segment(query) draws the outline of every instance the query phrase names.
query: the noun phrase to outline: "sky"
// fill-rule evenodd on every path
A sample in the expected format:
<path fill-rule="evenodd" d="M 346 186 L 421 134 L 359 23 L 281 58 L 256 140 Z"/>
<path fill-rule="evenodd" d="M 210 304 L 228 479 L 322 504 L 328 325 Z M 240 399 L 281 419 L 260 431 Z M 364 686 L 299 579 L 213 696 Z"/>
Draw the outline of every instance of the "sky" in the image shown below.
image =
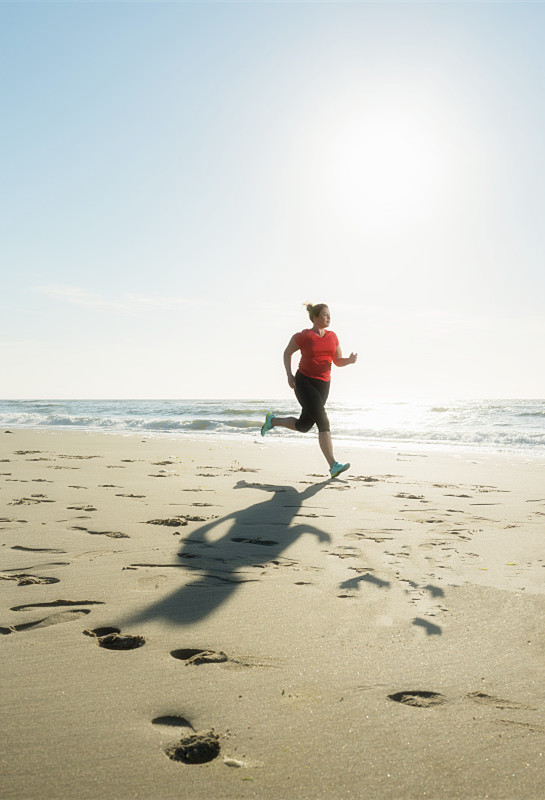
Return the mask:
<path fill-rule="evenodd" d="M 311 326 L 303 303 L 327 302 L 344 355 L 358 352 L 358 364 L 333 371 L 331 399 L 545 398 L 545 102 L 545 3 L 534 2 L 24 2 L 0 3 L 1 192 L 0 197 L 0 398 L 282 398 L 291 396 L 281 358 L 292 333 Z"/>

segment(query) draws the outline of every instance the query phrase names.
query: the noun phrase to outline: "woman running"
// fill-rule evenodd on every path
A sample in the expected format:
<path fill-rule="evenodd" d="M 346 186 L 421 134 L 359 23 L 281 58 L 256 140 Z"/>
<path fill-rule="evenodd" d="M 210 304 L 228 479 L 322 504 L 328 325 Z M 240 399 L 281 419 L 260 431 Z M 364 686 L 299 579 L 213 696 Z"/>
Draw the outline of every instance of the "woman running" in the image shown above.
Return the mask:
<path fill-rule="evenodd" d="M 343 358 L 338 339 L 335 333 L 327 330 L 330 324 L 330 311 L 326 304 L 306 305 L 313 327 L 294 334 L 284 352 L 284 362 L 289 386 L 293 389 L 302 409 L 299 418 L 291 417 L 275 417 L 273 413 L 269 412 L 261 429 L 262 436 L 275 427 L 284 427 L 294 431 L 307 432 L 316 424 L 319 432 L 319 445 L 329 465 L 331 478 L 335 477 L 349 468 L 350 463 L 341 464 L 334 459 L 329 420 L 325 410 L 325 405 L 329 393 L 332 363 L 339 367 L 355 363 L 358 355 L 353 353 L 347 358 Z M 291 365 L 293 353 L 301 349 L 301 358 L 298 370 L 294 377 Z"/>

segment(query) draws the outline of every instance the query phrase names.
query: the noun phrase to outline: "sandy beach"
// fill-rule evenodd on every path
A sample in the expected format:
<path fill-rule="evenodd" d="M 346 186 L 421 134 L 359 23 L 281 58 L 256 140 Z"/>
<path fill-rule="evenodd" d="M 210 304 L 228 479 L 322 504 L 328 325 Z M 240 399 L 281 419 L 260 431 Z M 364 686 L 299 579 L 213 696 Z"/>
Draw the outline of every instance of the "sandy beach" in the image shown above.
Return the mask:
<path fill-rule="evenodd" d="M 13 429 L 0 432 L 0 559 L 2 696 L 0 733 L 1 797 L 16 799 L 276 798 L 450 800 L 541 800 L 545 795 L 545 550 L 545 460 L 512 456 L 354 448 L 349 453 L 353 468 L 336 480 L 327 480 L 313 436 L 287 448 L 266 440 L 250 443 Z"/>

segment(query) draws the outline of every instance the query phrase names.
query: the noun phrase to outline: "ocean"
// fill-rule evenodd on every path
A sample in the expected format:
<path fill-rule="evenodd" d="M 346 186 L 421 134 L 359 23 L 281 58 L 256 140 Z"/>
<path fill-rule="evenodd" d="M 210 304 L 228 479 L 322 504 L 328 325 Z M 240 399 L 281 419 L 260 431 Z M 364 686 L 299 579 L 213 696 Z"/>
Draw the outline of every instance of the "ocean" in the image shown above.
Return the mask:
<path fill-rule="evenodd" d="M 409 447 L 514 452 L 540 456 L 545 455 L 545 400 L 467 400 L 434 402 L 329 402 L 327 407 L 335 442 L 404 448 Z M 0 400 L 0 429 L 20 428 L 92 431 L 167 437 L 206 437 L 262 441 L 260 431 L 266 412 L 272 409 L 278 416 L 298 414 L 298 405 L 295 401 L 227 400 Z M 293 439 L 302 440 L 302 435 L 277 428 L 268 438 L 286 442 Z"/>

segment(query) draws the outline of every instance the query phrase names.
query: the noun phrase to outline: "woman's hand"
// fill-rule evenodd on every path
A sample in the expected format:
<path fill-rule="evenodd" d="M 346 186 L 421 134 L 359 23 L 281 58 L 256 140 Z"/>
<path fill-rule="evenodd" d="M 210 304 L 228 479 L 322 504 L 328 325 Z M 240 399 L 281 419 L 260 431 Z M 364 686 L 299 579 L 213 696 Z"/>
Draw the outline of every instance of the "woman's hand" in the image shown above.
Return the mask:
<path fill-rule="evenodd" d="M 288 377 L 288 383 L 290 387 L 292 390 L 295 389 L 295 377 L 291 374 L 289 374 Z"/>
<path fill-rule="evenodd" d="M 339 344 L 336 349 L 335 355 L 333 359 L 333 363 L 338 367 L 342 367 L 356 363 L 358 357 L 357 354 L 352 352 L 349 357 L 342 357 L 342 351 Z"/>

